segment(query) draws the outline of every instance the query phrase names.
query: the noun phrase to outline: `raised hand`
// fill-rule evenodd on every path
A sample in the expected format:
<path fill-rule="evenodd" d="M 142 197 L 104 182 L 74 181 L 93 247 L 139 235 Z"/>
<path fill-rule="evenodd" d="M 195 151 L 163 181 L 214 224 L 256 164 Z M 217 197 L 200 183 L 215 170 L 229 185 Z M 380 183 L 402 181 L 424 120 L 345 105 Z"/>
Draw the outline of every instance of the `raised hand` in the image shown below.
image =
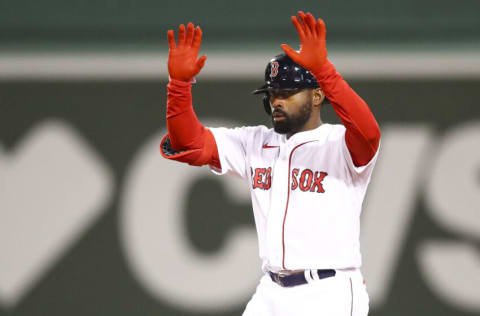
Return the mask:
<path fill-rule="evenodd" d="M 281 46 L 285 53 L 294 61 L 298 64 L 314 73 L 318 73 L 323 65 L 325 64 L 327 56 L 326 43 L 326 29 L 325 24 L 322 19 L 315 20 L 312 14 L 299 11 L 298 14 L 298 18 L 295 16 L 290 17 L 298 33 L 300 40 L 300 51 L 298 52 L 286 44 L 282 44 Z"/>
<path fill-rule="evenodd" d="M 204 65 L 207 58 L 204 54 L 199 59 L 198 56 L 202 40 L 202 31 L 199 25 L 195 28 L 192 23 L 188 23 L 187 28 L 182 24 L 178 27 L 178 43 L 176 44 L 173 30 L 169 30 L 167 34 L 169 45 L 168 68 L 169 74 L 171 78 L 187 82 L 190 82 L 194 76 L 198 74 Z"/>

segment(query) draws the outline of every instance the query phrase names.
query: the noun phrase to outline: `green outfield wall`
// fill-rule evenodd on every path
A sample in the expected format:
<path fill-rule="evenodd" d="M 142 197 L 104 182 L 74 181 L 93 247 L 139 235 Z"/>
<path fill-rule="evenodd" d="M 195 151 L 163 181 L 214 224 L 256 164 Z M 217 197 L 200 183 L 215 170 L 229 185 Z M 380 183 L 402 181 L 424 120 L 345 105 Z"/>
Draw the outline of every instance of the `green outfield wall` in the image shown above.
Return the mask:
<path fill-rule="evenodd" d="M 261 275 L 247 185 L 230 178 L 213 176 L 206 167 L 198 168 L 170 162 L 160 156 L 158 146 L 165 129 L 166 81 L 154 80 L 42 80 L 2 80 L 0 84 L 0 316 L 107 316 L 147 315 L 178 316 L 240 316 Z M 367 101 L 381 126 L 382 134 L 381 152 L 368 193 L 362 217 L 362 238 L 363 270 L 371 298 L 371 316 L 401 316 L 410 315 L 474 316 L 480 313 L 480 295 L 478 289 L 480 270 L 480 109 L 478 100 L 480 81 L 475 78 L 467 80 L 429 79 L 389 80 L 351 80 L 351 85 Z M 211 126 L 270 125 L 259 98 L 249 93 L 262 82 L 258 80 L 199 80 L 193 90 L 195 108 L 200 120 Z M 257 20 L 276 22 L 263 4 L 257 4 L 263 8 L 252 11 Z M 113 30 L 120 30 L 134 20 L 119 22 L 126 11 L 120 11 L 110 20 Z M 156 21 L 154 12 L 148 12 L 147 27 L 176 22 L 175 16 L 165 21 Z M 326 106 L 322 115 L 326 122 L 339 122 L 332 109 Z M 61 21 L 80 38 L 84 29 L 75 29 L 76 21 Z M 36 18 L 30 11 L 18 23 Z M 96 13 L 100 25 L 103 7 Z M 123 2 L 136 8 L 138 2 Z M 49 13 L 58 18 L 61 11 Z"/>
<path fill-rule="evenodd" d="M 473 0 L 464 0 L 453 3 L 445 0 L 364 1 L 336 0 L 317 1 L 301 0 L 293 2 L 244 0 L 240 1 L 172 1 L 137 0 L 74 1 L 48 0 L 40 1 L 19 0 L 0 2 L 0 48 L 53 48 L 60 49 L 80 47 L 87 48 L 91 45 L 108 49 L 123 47 L 136 50 L 154 47 L 166 43 L 159 43 L 169 28 L 191 21 L 202 26 L 209 42 L 222 46 L 227 45 L 258 47 L 296 39 L 288 18 L 299 10 L 311 11 L 314 15 L 326 19 L 331 44 L 363 46 L 406 43 L 420 45 L 439 43 L 454 48 L 464 45 L 478 45 L 480 41 L 480 2 Z"/>

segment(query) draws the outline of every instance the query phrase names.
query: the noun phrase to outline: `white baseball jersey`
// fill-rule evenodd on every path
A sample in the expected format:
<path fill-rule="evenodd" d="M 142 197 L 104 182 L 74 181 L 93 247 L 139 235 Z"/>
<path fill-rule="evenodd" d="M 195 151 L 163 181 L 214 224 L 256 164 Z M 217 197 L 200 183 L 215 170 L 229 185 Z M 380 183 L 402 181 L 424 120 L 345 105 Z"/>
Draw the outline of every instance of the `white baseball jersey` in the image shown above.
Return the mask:
<path fill-rule="evenodd" d="M 218 174 L 232 174 L 240 177 L 249 183 L 259 245 L 259 254 L 263 262 L 263 269 L 275 272 L 281 270 L 358 268 L 361 264 L 361 259 L 359 239 L 361 207 L 377 156 L 378 151 L 366 166 L 355 167 L 345 141 L 345 127 L 340 125 L 323 124 L 316 129 L 295 134 L 287 140 L 285 136 L 263 126 L 234 128 L 210 128 L 216 140 L 222 170 L 211 169 Z"/>

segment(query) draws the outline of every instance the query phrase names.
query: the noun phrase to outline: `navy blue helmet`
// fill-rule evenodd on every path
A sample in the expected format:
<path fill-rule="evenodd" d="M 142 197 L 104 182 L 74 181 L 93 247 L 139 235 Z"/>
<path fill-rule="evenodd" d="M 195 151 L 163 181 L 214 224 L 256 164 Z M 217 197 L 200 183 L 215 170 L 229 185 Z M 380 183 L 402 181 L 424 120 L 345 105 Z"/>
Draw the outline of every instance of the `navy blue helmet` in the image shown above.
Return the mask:
<path fill-rule="evenodd" d="M 271 112 L 269 98 L 269 91 L 274 90 L 291 90 L 312 89 L 319 88 L 318 82 L 311 72 L 296 63 L 286 54 L 280 54 L 271 59 L 265 70 L 265 84 L 261 87 L 253 91 L 253 94 L 265 93 L 263 100 L 265 110 L 270 116 Z"/>

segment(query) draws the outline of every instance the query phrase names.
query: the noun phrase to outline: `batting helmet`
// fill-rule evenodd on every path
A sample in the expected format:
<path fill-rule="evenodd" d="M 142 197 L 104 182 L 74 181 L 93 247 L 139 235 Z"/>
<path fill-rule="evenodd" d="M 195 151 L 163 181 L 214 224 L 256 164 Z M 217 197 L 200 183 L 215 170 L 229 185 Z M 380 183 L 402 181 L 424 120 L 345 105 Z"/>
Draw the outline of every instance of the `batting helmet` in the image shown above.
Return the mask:
<path fill-rule="evenodd" d="M 319 88 L 318 82 L 308 69 L 306 69 L 296 63 L 286 54 L 280 54 L 271 59 L 265 70 L 265 84 L 261 87 L 253 91 L 253 94 L 265 93 L 263 100 L 263 104 L 266 112 L 270 115 L 271 111 L 269 99 L 269 91 L 274 90 L 286 90 L 309 89 Z"/>

